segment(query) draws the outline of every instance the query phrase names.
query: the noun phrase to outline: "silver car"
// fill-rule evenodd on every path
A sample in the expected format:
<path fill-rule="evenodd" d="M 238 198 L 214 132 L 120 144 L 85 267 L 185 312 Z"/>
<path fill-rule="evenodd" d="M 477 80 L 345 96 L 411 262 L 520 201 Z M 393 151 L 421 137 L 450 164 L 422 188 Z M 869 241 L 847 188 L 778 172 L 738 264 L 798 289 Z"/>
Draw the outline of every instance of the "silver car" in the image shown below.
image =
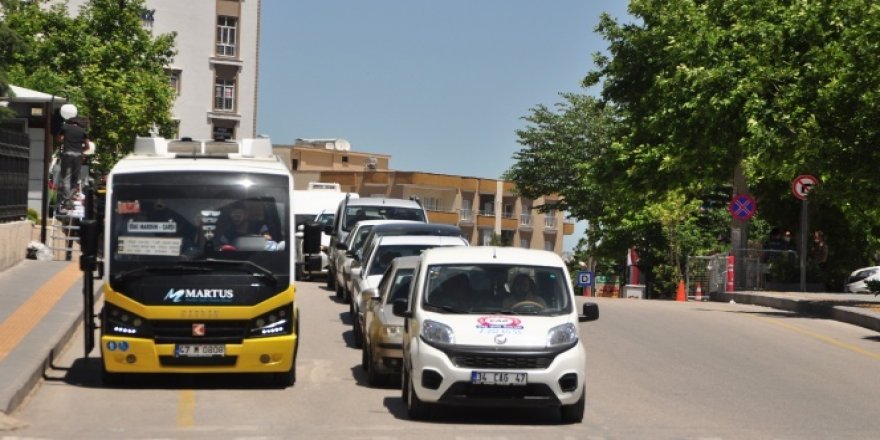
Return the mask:
<path fill-rule="evenodd" d="M 377 288 L 367 289 L 363 294 L 369 298 L 365 305 L 365 331 L 362 352 L 362 367 L 367 374 L 368 385 L 375 386 L 387 382 L 397 383 L 400 378 L 402 354 L 402 341 L 401 336 L 404 319 L 392 314 L 393 302 L 397 299 L 406 299 L 409 295 L 412 277 L 419 261 L 418 256 L 396 258 L 383 276 L 382 280 Z"/>

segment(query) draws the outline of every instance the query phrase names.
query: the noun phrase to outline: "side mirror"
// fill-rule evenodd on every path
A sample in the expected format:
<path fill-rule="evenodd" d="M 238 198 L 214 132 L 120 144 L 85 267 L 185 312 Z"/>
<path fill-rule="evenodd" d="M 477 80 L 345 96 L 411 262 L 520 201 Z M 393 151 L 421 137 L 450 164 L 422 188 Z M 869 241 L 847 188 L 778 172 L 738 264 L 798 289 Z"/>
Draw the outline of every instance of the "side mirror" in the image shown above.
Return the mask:
<path fill-rule="evenodd" d="M 406 318 L 412 318 L 412 313 L 409 309 L 409 303 L 408 299 L 398 299 L 393 302 L 392 309 L 392 313 L 396 316 Z"/>
<path fill-rule="evenodd" d="M 323 227 L 323 232 L 328 235 L 332 236 L 336 235 L 334 232 L 332 225 L 327 225 Z"/>
<path fill-rule="evenodd" d="M 304 231 L 304 226 L 305 225 L 301 224 L 299 225 L 298 225 L 296 230 L 298 231 L 296 232 L 300 232 Z"/>
<path fill-rule="evenodd" d="M 582 314 L 578 316 L 579 323 L 580 322 L 594 321 L 599 319 L 599 311 L 598 304 L 588 302 L 583 304 Z"/>
<path fill-rule="evenodd" d="M 304 233 L 303 233 L 300 228 L 295 234 L 295 236 L 297 239 L 301 239 L 304 237 Z M 301 229 L 301 226 L 300 227 Z"/>
<path fill-rule="evenodd" d="M 345 242 L 340 241 L 336 243 L 335 244 L 336 249 L 342 250 L 347 252 L 348 250 L 346 246 Z"/>

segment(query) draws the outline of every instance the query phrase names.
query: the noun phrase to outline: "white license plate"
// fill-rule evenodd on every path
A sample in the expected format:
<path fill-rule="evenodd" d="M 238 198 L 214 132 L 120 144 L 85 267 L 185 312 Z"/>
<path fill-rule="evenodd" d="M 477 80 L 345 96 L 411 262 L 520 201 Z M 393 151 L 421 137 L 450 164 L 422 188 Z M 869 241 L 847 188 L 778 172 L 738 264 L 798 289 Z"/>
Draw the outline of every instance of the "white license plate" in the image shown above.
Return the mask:
<path fill-rule="evenodd" d="M 494 385 L 527 385 L 527 373 L 501 372 L 483 372 L 473 371 L 471 375 L 471 381 L 473 384 Z"/>
<path fill-rule="evenodd" d="M 225 356 L 225 345 L 219 344 L 178 344 L 175 349 L 175 355 L 179 357 L 202 357 Z"/>

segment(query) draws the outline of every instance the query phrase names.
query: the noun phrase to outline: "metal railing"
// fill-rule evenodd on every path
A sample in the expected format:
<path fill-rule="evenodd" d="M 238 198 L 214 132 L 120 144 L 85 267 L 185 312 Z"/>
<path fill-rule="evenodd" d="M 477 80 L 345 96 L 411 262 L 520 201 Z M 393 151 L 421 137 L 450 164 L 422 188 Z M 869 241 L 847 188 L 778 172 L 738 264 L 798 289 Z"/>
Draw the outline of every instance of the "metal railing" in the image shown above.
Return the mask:
<path fill-rule="evenodd" d="M 547 229 L 556 229 L 557 227 L 557 219 L 554 217 L 546 216 L 544 220 L 544 227 Z"/>
<path fill-rule="evenodd" d="M 459 221 L 462 222 L 473 222 L 474 220 L 474 212 L 470 209 L 460 209 L 459 212 Z"/>
<path fill-rule="evenodd" d="M 29 138 L 27 134 L 8 130 L 0 129 L 0 189 L 0 223 L 20 220 L 27 217 L 29 157 Z"/>
<path fill-rule="evenodd" d="M 520 214 L 520 226 L 523 227 L 532 227 L 532 225 L 533 219 L 531 214 Z"/>

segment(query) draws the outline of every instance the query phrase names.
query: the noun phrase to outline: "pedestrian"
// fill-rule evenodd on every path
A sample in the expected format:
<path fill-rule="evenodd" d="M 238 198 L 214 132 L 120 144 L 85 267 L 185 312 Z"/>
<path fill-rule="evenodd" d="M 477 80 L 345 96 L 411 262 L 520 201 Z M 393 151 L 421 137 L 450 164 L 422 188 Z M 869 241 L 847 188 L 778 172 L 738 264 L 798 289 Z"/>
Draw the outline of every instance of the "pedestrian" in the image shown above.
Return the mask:
<path fill-rule="evenodd" d="M 65 214 L 69 210 L 73 209 L 74 193 L 79 189 L 80 175 L 83 153 L 89 149 L 89 139 L 87 131 L 81 126 L 76 118 L 72 117 L 66 120 L 56 140 L 61 143 L 60 168 L 61 176 L 60 187 L 59 214 Z"/>
<path fill-rule="evenodd" d="M 828 248 L 824 233 L 820 230 L 816 230 L 813 235 L 813 243 L 810 252 L 811 257 L 813 262 L 817 265 L 820 277 L 825 274 L 826 265 L 828 257 Z"/>

